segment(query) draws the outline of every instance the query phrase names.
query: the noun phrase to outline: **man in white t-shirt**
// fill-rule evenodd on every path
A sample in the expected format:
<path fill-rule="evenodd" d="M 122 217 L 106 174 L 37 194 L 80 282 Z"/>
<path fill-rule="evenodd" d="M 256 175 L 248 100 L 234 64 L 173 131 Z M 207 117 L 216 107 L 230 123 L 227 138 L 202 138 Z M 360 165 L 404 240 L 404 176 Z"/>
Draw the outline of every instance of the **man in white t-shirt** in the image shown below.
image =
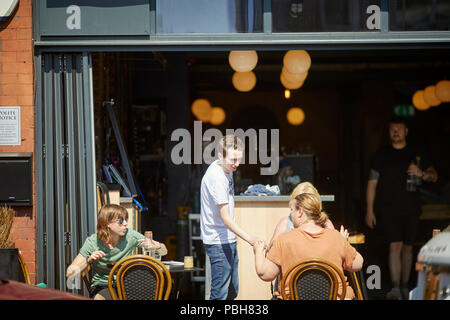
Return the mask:
<path fill-rule="evenodd" d="M 217 152 L 219 158 L 209 166 L 201 182 L 201 238 L 204 244 L 206 253 L 210 259 L 211 269 L 211 281 L 210 300 L 232 300 L 238 295 L 238 258 L 236 244 L 236 235 L 252 245 L 257 239 L 249 235 L 234 222 L 234 193 L 233 174 L 237 169 L 241 161 L 244 149 L 244 145 L 238 137 L 228 134 L 219 141 Z"/>

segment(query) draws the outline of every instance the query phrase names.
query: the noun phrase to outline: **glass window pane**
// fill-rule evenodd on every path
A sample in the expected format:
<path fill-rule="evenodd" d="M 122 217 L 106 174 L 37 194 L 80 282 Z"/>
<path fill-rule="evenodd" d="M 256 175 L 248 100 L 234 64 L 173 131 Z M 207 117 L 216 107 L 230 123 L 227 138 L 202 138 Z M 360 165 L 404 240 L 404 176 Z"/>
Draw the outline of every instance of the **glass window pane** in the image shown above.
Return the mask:
<path fill-rule="evenodd" d="M 446 0 L 391 0 L 389 3 L 389 30 L 396 31 L 419 31 L 442 30 L 450 30 L 450 1 Z"/>
<path fill-rule="evenodd" d="M 156 17 L 157 21 L 156 32 L 159 34 L 175 34 L 198 33 L 254 33 L 263 32 L 263 0 L 157 0 L 156 5 Z"/>
<path fill-rule="evenodd" d="M 272 26 L 273 32 L 342 32 L 379 31 L 381 27 L 380 0 L 322 0 L 272 0 Z"/>

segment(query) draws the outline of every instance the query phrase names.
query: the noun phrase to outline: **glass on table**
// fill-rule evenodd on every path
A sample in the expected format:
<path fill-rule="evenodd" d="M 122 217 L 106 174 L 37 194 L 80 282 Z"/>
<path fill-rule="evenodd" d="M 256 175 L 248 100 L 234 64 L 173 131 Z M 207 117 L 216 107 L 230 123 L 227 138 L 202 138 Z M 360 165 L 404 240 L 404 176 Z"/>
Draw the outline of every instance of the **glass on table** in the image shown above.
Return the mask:
<path fill-rule="evenodd" d="M 146 255 L 151 255 L 152 250 L 148 249 L 146 249 L 152 245 L 153 235 L 152 231 L 145 231 L 144 235 L 145 237 L 143 244 L 142 242 L 142 246 L 143 254 Z"/>
<path fill-rule="evenodd" d="M 184 259 L 184 268 L 186 269 L 190 269 L 194 267 L 193 256 L 185 256 Z"/>

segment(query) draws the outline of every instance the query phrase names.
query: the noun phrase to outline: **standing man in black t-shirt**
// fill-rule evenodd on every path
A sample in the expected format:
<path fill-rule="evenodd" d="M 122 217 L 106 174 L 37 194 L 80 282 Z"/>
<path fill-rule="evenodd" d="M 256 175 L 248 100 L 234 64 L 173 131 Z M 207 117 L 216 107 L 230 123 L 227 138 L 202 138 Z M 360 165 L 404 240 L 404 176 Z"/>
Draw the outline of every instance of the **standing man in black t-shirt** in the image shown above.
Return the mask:
<path fill-rule="evenodd" d="M 374 158 L 369 177 L 366 195 L 367 205 L 366 222 L 369 227 L 373 229 L 377 223 L 375 212 L 377 212 L 380 224 L 389 243 L 389 269 L 393 288 L 387 295 L 387 299 L 408 299 L 409 294 L 408 283 L 413 260 L 412 249 L 418 229 L 421 208 L 420 193 L 414 185 L 411 192 L 407 190 L 407 181 L 408 175 L 415 176 L 416 186 L 420 181 L 436 182 L 438 176 L 424 152 L 407 144 L 406 139 L 408 132 L 407 124 L 400 118 L 394 118 L 389 124 L 390 145 L 379 150 Z"/>

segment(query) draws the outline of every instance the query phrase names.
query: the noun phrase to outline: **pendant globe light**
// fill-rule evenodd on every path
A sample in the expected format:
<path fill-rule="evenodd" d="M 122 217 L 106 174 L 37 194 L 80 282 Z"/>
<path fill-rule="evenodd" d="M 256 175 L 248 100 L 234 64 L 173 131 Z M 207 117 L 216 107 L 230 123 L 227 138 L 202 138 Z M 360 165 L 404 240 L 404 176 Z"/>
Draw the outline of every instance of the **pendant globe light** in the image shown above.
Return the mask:
<path fill-rule="evenodd" d="M 438 106 L 441 102 L 441 100 L 440 100 L 436 97 L 435 86 L 429 86 L 424 89 L 424 101 L 428 104 L 433 107 Z"/>
<path fill-rule="evenodd" d="M 212 108 L 210 102 L 206 99 L 201 98 L 194 100 L 194 101 L 191 106 L 191 110 L 193 114 L 197 117 L 197 119 L 204 122 L 208 122 L 210 120 Z"/>
<path fill-rule="evenodd" d="M 450 102 L 450 81 L 448 80 L 442 80 L 437 83 L 435 87 L 436 87 L 435 91 L 436 95 L 437 98 L 443 102 Z"/>
<path fill-rule="evenodd" d="M 226 118 L 226 114 L 223 108 L 219 107 L 213 107 L 211 110 L 211 116 L 209 122 L 214 125 L 218 125 L 222 124 L 225 120 Z"/>
<path fill-rule="evenodd" d="M 302 86 L 304 82 L 303 81 L 297 82 L 292 82 L 286 79 L 284 75 L 285 74 L 281 74 L 280 76 L 280 80 L 283 86 L 287 89 L 294 90 L 298 89 Z"/>
<path fill-rule="evenodd" d="M 249 72 L 253 70 L 256 66 L 258 61 L 258 57 L 256 51 L 230 51 L 228 59 L 231 67 L 234 71 L 239 72 Z"/>
<path fill-rule="evenodd" d="M 413 105 L 417 108 L 416 109 L 423 111 L 429 109 L 430 107 L 430 105 L 425 102 L 424 97 L 424 90 L 419 90 L 415 92 L 412 98 Z"/>
<path fill-rule="evenodd" d="M 257 80 L 255 75 L 254 72 L 250 71 L 251 72 L 235 72 L 233 75 L 232 79 L 232 83 L 236 90 L 240 91 L 241 92 L 248 92 L 252 90 L 255 86 Z"/>
<path fill-rule="evenodd" d="M 311 65 L 311 60 L 310 56 L 307 51 L 303 50 L 289 50 L 284 56 L 283 60 L 283 64 L 286 68 L 289 73 L 298 74 L 302 74 L 308 71 Z"/>
<path fill-rule="evenodd" d="M 289 109 L 286 116 L 289 123 L 294 126 L 298 126 L 302 124 L 303 123 L 305 119 L 305 115 L 304 111 L 300 108 L 296 107 Z"/>
<path fill-rule="evenodd" d="M 308 72 L 302 73 L 291 73 L 287 70 L 286 66 L 283 66 L 282 71 L 283 72 L 281 72 L 285 79 L 290 82 L 303 82 L 307 78 Z"/>

